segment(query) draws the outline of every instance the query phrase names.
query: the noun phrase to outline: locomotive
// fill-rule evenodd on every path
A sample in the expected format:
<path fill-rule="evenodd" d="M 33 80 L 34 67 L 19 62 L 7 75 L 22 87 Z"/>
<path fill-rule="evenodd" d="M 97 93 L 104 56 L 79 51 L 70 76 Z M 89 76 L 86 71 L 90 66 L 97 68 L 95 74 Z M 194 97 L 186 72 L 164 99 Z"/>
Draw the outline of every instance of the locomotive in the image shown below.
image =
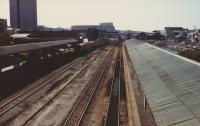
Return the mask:
<path fill-rule="evenodd" d="M 95 41 L 91 41 L 83 43 L 81 43 L 77 45 L 76 44 L 75 50 L 76 52 L 80 52 L 80 53 L 84 52 L 91 51 L 91 50 L 104 45 L 108 43 L 106 40 L 99 40 Z"/>

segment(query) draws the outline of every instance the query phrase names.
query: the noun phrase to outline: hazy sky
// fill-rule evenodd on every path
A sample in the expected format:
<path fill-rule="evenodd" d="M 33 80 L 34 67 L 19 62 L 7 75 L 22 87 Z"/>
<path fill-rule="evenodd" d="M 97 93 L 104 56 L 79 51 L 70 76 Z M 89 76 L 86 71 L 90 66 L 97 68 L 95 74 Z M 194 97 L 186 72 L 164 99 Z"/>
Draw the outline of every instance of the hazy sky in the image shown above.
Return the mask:
<path fill-rule="evenodd" d="M 200 28 L 200 18 L 199 14 L 200 10 L 200 0 L 37 0 L 38 8 L 38 25 L 44 25 L 52 27 L 64 27 L 68 28 L 72 25 L 87 24 L 97 24 L 103 22 L 113 22 L 117 29 L 127 29 L 138 30 L 151 31 L 157 29 L 162 29 L 166 26 L 181 26 L 191 28 L 195 25 Z M 9 0 L 0 0 L 0 18 L 5 18 L 9 20 Z"/>

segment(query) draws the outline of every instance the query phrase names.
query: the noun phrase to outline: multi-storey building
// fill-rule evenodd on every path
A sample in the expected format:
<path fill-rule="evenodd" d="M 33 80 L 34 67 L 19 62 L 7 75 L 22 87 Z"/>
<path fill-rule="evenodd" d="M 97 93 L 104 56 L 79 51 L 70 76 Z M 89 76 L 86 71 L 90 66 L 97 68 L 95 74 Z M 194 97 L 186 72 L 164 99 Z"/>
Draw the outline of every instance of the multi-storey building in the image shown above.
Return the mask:
<path fill-rule="evenodd" d="M 10 0 L 10 19 L 11 27 L 14 28 L 20 29 L 23 30 L 33 30 L 37 28 L 37 1 L 35 0 Z"/>

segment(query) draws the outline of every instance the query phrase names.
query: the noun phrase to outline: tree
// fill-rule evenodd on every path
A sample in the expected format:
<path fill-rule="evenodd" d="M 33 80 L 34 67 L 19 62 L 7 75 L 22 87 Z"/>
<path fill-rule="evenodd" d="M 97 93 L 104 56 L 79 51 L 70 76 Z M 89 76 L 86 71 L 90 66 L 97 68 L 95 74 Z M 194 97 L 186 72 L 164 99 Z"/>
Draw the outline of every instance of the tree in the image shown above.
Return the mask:
<path fill-rule="evenodd" d="M 98 28 L 92 27 L 94 28 L 88 28 L 87 33 L 88 42 L 89 41 L 96 41 L 99 37 L 99 33 L 97 29 Z"/>

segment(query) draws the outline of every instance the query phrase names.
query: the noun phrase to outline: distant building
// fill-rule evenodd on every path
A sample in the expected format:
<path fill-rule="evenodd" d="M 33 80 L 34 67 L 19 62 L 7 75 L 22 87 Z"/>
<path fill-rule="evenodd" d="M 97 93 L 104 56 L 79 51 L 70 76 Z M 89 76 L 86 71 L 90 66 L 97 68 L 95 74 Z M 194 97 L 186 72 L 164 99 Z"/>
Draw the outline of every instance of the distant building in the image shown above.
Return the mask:
<path fill-rule="evenodd" d="M 181 27 L 165 27 L 165 29 L 164 34 L 166 38 L 172 39 L 179 35 L 185 36 L 186 38 L 187 34 L 186 29 L 185 29 Z"/>
<path fill-rule="evenodd" d="M 190 32 L 189 32 L 187 37 L 189 41 L 190 39 L 190 42 L 195 43 L 196 42 L 200 42 L 200 29 L 195 29 L 197 30 L 190 30 Z"/>
<path fill-rule="evenodd" d="M 33 30 L 37 28 L 37 1 L 35 0 L 10 0 L 10 21 L 11 19 L 10 23 L 12 24 L 10 24 L 12 28 L 15 28 L 23 30 Z"/>
<path fill-rule="evenodd" d="M 113 24 L 114 23 L 101 23 L 98 25 L 80 25 L 72 26 L 71 29 L 73 31 L 77 31 L 82 32 L 80 31 L 84 32 L 88 30 L 88 28 L 93 28 L 94 27 L 101 31 L 110 32 L 116 32 L 115 28 Z"/>
<path fill-rule="evenodd" d="M 62 31 L 69 31 L 69 29 L 68 28 L 64 28 L 60 27 L 54 28 L 41 25 L 40 25 L 37 27 L 37 31 L 56 31 L 54 32 L 59 31 L 57 32 Z"/>
<path fill-rule="evenodd" d="M 154 30 L 153 33 L 155 33 L 162 34 L 162 30 Z"/>
<path fill-rule="evenodd" d="M 103 31 L 110 32 L 116 32 L 115 28 L 113 24 L 114 23 L 100 23 L 100 26 L 99 24 L 98 29 Z"/>
<path fill-rule="evenodd" d="M 80 31 L 84 32 L 88 30 L 90 28 L 94 28 L 92 27 L 98 28 L 98 25 L 75 25 L 77 26 L 72 26 L 71 29 L 73 31 L 79 31 L 82 32 Z"/>
<path fill-rule="evenodd" d="M 7 29 L 7 20 L 5 19 L 0 19 L 0 32 L 5 32 Z"/>

